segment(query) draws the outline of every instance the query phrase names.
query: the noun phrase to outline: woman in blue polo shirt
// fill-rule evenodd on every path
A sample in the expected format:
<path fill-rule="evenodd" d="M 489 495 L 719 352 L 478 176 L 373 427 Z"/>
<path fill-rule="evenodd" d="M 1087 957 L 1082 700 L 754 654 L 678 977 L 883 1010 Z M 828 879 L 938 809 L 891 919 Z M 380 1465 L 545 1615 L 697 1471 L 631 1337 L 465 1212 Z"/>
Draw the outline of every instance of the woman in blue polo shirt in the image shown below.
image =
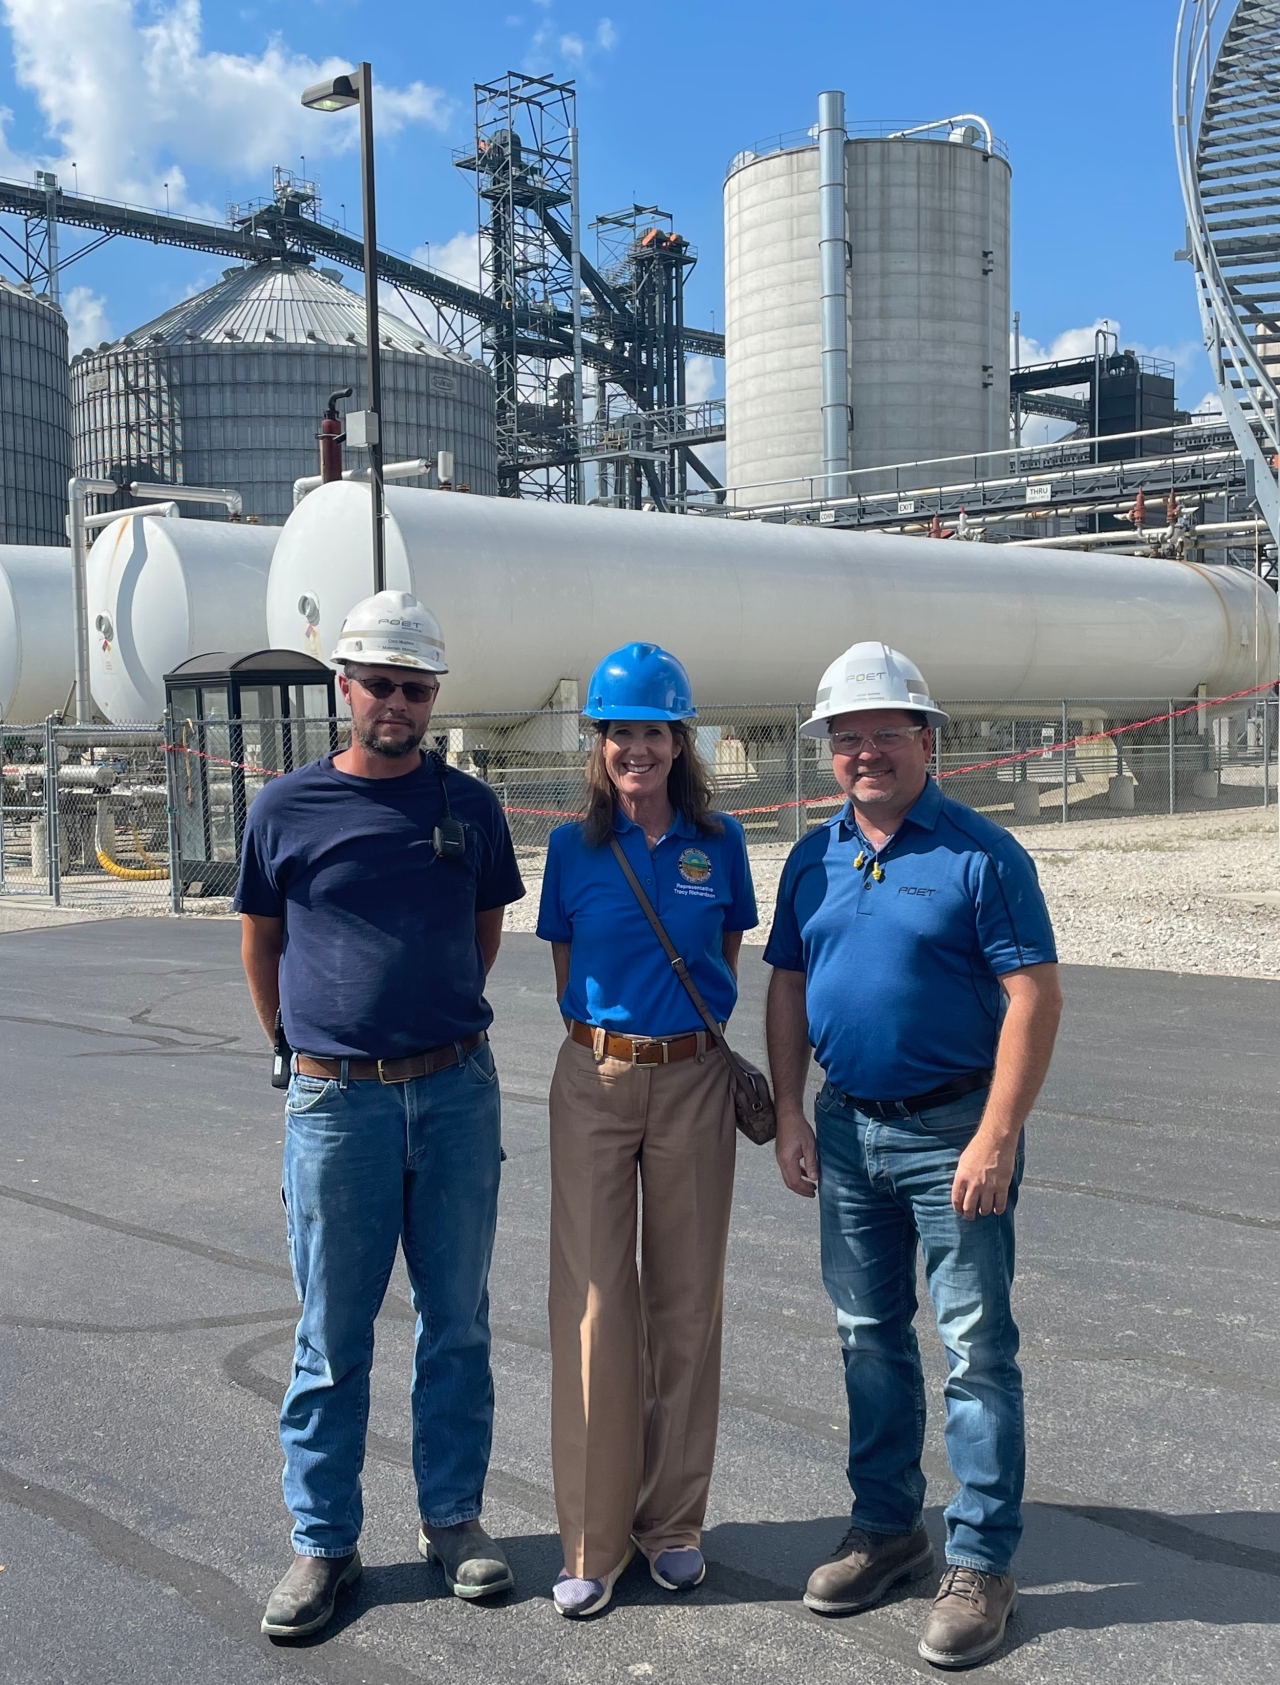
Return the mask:
<path fill-rule="evenodd" d="M 735 1158 L 735 1116 L 728 1072 L 610 849 L 615 835 L 710 1008 L 722 1022 L 733 1012 L 741 934 L 758 923 L 743 831 L 736 819 L 711 812 L 712 787 L 686 722 L 696 715 L 687 673 L 676 658 L 652 644 L 633 644 L 605 658 L 591 679 L 586 716 L 595 722 L 585 815 L 551 834 L 537 932 L 552 944 L 558 999 L 570 1033 L 559 1054 L 550 1096 L 552 1428 L 554 1482 L 565 1564 L 552 1595 L 561 1614 L 576 1618 L 602 1610 L 638 1545 L 656 1583 L 673 1592 L 698 1584 L 706 1571 L 699 1546 L 715 1449 L 719 1401 L 723 1280 Z M 638 1183 L 644 1192 L 640 1270 L 636 1265 Z"/>

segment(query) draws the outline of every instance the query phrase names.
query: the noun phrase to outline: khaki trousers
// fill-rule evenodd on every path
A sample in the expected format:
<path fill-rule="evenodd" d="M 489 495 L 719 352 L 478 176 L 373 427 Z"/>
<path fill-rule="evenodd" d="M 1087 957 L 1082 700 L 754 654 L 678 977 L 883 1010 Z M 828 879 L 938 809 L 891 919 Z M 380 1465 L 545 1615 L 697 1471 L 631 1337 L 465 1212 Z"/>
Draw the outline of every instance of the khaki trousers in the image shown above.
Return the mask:
<path fill-rule="evenodd" d="M 566 1569 L 574 1577 L 602 1578 L 622 1560 L 632 1533 L 650 1559 L 662 1550 L 700 1544 L 718 1427 L 724 1271 L 736 1149 L 734 1110 L 727 1069 L 712 1043 L 701 1056 L 665 1066 L 634 1067 L 566 1040 L 560 1051 L 550 1094 L 551 1236 L 549 1309 L 552 1355 L 552 1450 L 555 1493 Z M 639 1269 L 636 1260 L 637 1174 L 644 1192 Z"/>

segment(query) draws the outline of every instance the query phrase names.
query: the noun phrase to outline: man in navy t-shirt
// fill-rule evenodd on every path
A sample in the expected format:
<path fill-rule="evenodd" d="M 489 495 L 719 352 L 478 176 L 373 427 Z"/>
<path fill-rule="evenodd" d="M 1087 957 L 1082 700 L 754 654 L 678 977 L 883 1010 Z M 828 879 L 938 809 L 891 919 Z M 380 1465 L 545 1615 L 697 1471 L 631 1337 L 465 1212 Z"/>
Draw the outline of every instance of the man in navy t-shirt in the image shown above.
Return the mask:
<path fill-rule="evenodd" d="M 352 746 L 268 784 L 249 811 L 235 906 L 243 922 L 242 954 L 254 1005 L 269 1037 L 279 1018 L 294 1056 L 288 1094 L 283 1183 L 291 1261 L 302 1306 L 292 1376 L 280 1417 L 285 1499 L 293 1515 L 294 1562 L 268 1600 L 262 1631 L 289 1640 L 315 1632 L 331 1618 L 337 1594 L 360 1577 L 361 1486 L 374 1324 L 401 1243 L 419 1315 L 411 1402 L 421 1555 L 440 1562 L 450 1589 L 463 1598 L 487 1597 L 514 1584 L 507 1559 L 479 1522 L 492 1433 L 487 1283 L 494 1234 L 501 1148 L 498 1085 L 486 1031 L 493 1017 L 482 988 L 499 946 L 504 907 L 524 894 L 504 816 L 489 788 L 420 750 L 446 661 L 439 626 L 428 610 L 405 592 L 383 591 L 351 611 L 334 657 L 352 717 Z"/>

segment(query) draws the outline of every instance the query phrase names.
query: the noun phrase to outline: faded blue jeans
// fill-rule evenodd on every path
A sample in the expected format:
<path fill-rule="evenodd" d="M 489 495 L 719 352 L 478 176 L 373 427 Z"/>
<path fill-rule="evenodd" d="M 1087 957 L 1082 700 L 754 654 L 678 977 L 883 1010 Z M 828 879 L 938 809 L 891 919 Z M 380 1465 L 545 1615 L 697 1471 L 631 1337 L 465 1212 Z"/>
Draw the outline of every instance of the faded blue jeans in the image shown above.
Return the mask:
<path fill-rule="evenodd" d="M 364 1460 L 376 1318 L 401 1243 L 418 1314 L 411 1400 L 413 1464 L 421 1519 L 437 1527 L 478 1517 L 491 1448 L 493 1409 L 487 1282 L 495 1230 L 501 1147 L 499 1087 L 487 1041 L 456 1066 L 404 1084 L 332 1081 L 294 1074 L 287 1094 L 283 1181 L 292 1268 L 301 1305 L 292 1375 L 280 1416 L 284 1496 L 294 1518 L 293 1549 L 304 1556 L 341 1557 L 355 1550 L 364 1517 L 360 1479 Z"/>
<path fill-rule="evenodd" d="M 975 1132 L 986 1100 L 986 1089 L 943 1107 L 884 1122 L 871 1119 L 828 1082 L 816 1104 L 823 1278 L 834 1307 L 843 1345 L 850 1420 L 848 1478 L 854 1493 L 852 1520 L 870 1533 L 907 1534 L 921 1523 L 926 1483 L 921 1464 L 926 1415 L 924 1379 L 914 1327 L 917 1245 L 950 1370 L 945 1385 L 947 1454 L 960 1489 L 946 1511 L 947 1561 L 996 1575 L 1006 1573 L 1021 1537 L 1025 1455 L 1022 1377 L 1016 1359 L 1020 1340 L 1009 1302 L 1014 1269 L 1014 1212 L 1024 1163 L 1021 1143 L 1005 1213 L 965 1220 L 950 1205 L 951 1186 L 960 1155 Z"/>

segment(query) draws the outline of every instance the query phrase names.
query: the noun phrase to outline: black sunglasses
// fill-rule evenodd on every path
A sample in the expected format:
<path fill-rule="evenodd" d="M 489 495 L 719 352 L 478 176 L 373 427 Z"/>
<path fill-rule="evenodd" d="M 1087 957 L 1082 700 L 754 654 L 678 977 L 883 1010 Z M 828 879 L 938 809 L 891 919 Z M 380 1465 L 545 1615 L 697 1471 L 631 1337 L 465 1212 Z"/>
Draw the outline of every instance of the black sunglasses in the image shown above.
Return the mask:
<path fill-rule="evenodd" d="M 411 681 L 395 682 L 383 677 L 367 679 L 352 675 L 347 675 L 377 700 L 385 701 L 398 692 L 402 693 L 406 702 L 412 705 L 421 705 L 433 699 L 439 689 L 438 685 Z"/>

